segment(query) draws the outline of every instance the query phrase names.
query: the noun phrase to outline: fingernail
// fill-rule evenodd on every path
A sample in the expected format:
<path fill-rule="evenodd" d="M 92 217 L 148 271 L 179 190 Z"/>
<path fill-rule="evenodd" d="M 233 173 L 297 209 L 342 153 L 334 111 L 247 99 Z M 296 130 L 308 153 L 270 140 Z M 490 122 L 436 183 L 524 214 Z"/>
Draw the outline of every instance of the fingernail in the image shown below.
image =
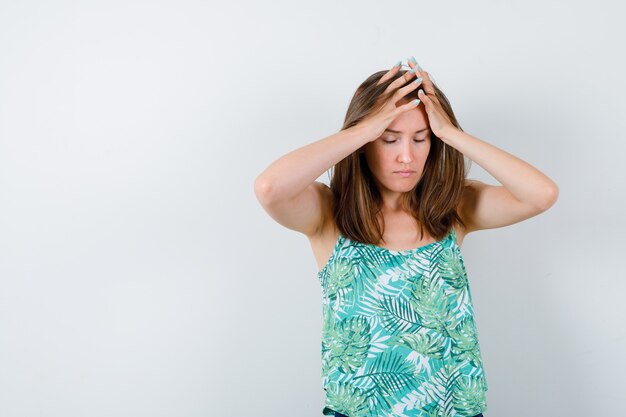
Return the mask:
<path fill-rule="evenodd" d="M 415 105 L 419 104 L 420 102 L 420 100 L 418 99 L 414 99 L 412 103 Z"/>
<path fill-rule="evenodd" d="M 413 61 L 414 62 L 416 66 L 415 65 L 415 69 L 421 72 L 422 70 L 423 72 L 423 70 L 416 60 L 414 56 L 412 56 L 409 60 Z"/>
<path fill-rule="evenodd" d="M 397 62 L 394 66 L 395 67 L 402 65 L 401 64 L 401 60 Z"/>
<path fill-rule="evenodd" d="M 415 74 L 416 69 L 417 68 L 412 68 L 409 72 L 413 74 L 414 72 Z"/>
<path fill-rule="evenodd" d="M 413 81 L 417 84 L 419 84 L 422 80 L 424 78 L 420 77 L 419 77 L 415 80 Z"/>

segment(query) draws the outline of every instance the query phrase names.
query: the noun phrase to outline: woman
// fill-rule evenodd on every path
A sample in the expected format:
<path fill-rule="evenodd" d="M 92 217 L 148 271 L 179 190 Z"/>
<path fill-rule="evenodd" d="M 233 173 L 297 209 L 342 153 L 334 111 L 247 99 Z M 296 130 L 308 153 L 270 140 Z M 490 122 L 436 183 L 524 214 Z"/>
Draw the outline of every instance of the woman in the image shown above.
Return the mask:
<path fill-rule="evenodd" d="M 486 409 L 487 385 L 474 317 L 471 293 L 460 248 L 464 237 L 470 232 L 507 226 L 540 214 L 555 203 L 559 189 L 552 180 L 526 162 L 461 130 L 447 99 L 413 57 L 408 62 L 411 71 L 402 70 L 399 61 L 391 70 L 374 73 L 359 86 L 350 104 L 342 129 L 337 133 L 284 155 L 273 163 L 255 180 L 255 194 L 269 215 L 284 226 L 308 236 L 319 268 L 318 276 L 323 290 L 322 387 L 327 391 L 323 415 L 348 416 L 481 416 Z M 495 186 L 468 179 L 464 156 L 478 163 L 502 185 Z M 334 166 L 330 187 L 315 180 Z"/>

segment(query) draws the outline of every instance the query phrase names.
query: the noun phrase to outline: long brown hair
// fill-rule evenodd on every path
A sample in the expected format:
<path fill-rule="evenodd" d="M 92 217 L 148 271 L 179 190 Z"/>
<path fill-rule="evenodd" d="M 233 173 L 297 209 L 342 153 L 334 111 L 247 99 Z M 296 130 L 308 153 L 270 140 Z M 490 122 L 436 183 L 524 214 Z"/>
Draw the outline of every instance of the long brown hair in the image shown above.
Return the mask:
<path fill-rule="evenodd" d="M 402 195 L 401 201 L 404 207 L 418 222 L 423 240 L 424 228 L 437 240 L 442 240 L 456 221 L 466 227 L 457 212 L 468 168 L 463 154 L 434 135 L 431 130 L 430 140 L 431 144 L 422 177 L 414 189 Z M 382 198 L 367 164 L 362 147 L 336 164 L 333 168 L 330 184 L 333 196 L 333 214 L 335 222 L 341 233 L 349 238 L 363 243 L 376 244 L 383 240 L 384 218 L 382 229 L 376 219 L 382 208 Z M 377 84 L 388 71 L 384 70 L 372 74 L 358 87 L 348 107 L 342 130 L 355 126 L 371 112 L 376 110 L 377 100 L 394 80 L 404 75 L 407 70 L 400 70 L 395 76 L 384 82 Z M 453 124 L 462 131 L 446 96 L 433 82 L 437 98 Z M 411 100 L 417 98 L 418 88 L 404 96 L 402 100 Z"/>

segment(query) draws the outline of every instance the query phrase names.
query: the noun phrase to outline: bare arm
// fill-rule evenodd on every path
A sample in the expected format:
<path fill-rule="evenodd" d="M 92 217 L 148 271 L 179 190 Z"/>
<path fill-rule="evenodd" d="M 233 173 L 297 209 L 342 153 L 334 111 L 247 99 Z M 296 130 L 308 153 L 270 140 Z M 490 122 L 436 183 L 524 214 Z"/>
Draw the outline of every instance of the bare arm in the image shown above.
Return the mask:
<path fill-rule="evenodd" d="M 452 124 L 439 102 L 429 75 L 426 71 L 419 70 L 424 79 L 424 94 L 419 95 L 423 100 L 432 130 L 441 140 L 476 162 L 503 185 L 489 185 L 476 180 L 466 181 L 460 210 L 460 214 L 467 226 L 466 233 L 473 231 L 507 226 L 535 216 L 549 209 L 557 201 L 559 190 L 555 182 L 536 168 L 523 160 L 499 148 L 461 130 Z M 409 64 L 415 66 L 414 62 Z"/>
<path fill-rule="evenodd" d="M 327 171 L 337 163 L 368 142 L 372 140 L 372 133 L 358 125 L 341 131 L 288 153 L 272 163 L 255 179 L 254 190 L 258 200 L 271 217 L 287 228 L 298 231 L 310 236 L 318 232 L 324 221 L 324 214 L 330 201 L 330 190 L 325 184 L 315 181 L 322 174 Z"/>
<path fill-rule="evenodd" d="M 401 88 L 399 87 L 415 76 L 413 72 L 407 72 L 402 76 L 396 78 L 386 89 L 382 104 L 378 109 L 356 125 L 293 151 L 276 160 L 255 179 L 254 189 L 258 200 L 271 217 L 287 228 L 301 232 L 310 237 L 321 230 L 325 221 L 325 214 L 330 212 L 329 208 L 332 201 L 332 195 L 329 187 L 314 180 L 349 155 L 369 142 L 377 139 L 397 116 L 416 107 L 419 99 L 396 107 L 397 102 L 421 83 L 421 78 Z M 399 72 L 400 66 L 396 65 L 382 77 L 379 82 L 389 79 Z"/>
<path fill-rule="evenodd" d="M 477 163 L 499 181 L 503 185 L 489 185 L 477 180 L 468 181 L 464 190 L 464 203 L 460 209 L 463 218 L 467 225 L 467 233 L 473 231 L 503 227 L 531 218 L 549 209 L 557 201 L 559 190 L 555 182 L 532 165 L 501 149 L 465 132 L 456 130 L 449 134 L 444 141 L 457 149 Z"/>

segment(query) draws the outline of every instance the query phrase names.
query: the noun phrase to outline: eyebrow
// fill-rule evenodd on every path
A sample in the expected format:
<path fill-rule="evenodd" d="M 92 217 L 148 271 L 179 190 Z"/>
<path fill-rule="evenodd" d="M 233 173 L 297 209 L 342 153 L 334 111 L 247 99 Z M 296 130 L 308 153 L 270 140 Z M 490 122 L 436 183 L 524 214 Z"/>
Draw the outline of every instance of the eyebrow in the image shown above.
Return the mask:
<path fill-rule="evenodd" d="M 385 131 L 393 133 L 402 133 L 402 132 L 390 129 L 385 129 Z M 428 130 L 428 128 L 424 128 L 424 129 L 419 130 L 413 133 L 418 133 Z"/>

